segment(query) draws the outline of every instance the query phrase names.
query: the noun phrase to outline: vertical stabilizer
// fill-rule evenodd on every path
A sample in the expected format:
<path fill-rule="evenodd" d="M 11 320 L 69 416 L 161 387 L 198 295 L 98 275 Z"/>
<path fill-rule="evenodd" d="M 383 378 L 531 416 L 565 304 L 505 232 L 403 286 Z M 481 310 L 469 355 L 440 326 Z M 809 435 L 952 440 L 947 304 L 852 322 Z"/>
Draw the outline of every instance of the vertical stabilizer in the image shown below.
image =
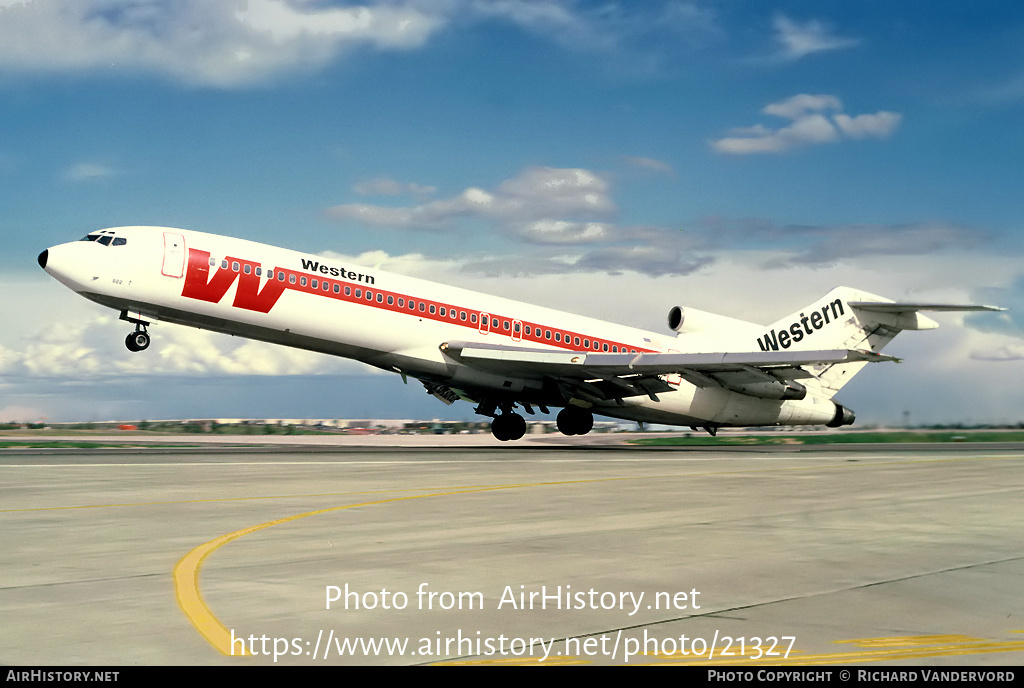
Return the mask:
<path fill-rule="evenodd" d="M 925 310 L 962 311 L 979 310 L 1000 310 L 990 306 L 914 303 L 898 303 L 870 293 L 847 287 L 837 287 L 813 304 L 772 324 L 756 341 L 760 351 L 847 349 L 868 351 L 878 353 L 902 330 L 934 329 L 939 325 L 919 312 Z M 866 363 L 856 362 L 805 367 L 816 378 L 824 395 L 831 397 L 861 370 Z"/>

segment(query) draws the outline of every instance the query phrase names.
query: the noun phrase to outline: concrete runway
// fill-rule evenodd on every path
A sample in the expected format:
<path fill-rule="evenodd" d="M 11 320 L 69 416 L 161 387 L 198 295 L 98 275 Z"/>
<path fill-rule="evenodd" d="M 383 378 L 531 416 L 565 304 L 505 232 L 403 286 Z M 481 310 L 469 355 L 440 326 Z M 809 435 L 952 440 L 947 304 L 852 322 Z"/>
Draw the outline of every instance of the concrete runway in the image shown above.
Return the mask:
<path fill-rule="evenodd" d="M 325 446 L 225 449 L 0 452 L 0 664 L 274 664 L 314 664 L 415 664 L 441 661 L 622 664 L 838 664 L 845 663 L 993 665 L 1024 664 L 1024 527 L 1024 452 L 1018 445 L 717 450 L 631 448 L 588 436 L 586 445 L 564 437 L 510 444 L 453 438 L 453 446 Z"/>

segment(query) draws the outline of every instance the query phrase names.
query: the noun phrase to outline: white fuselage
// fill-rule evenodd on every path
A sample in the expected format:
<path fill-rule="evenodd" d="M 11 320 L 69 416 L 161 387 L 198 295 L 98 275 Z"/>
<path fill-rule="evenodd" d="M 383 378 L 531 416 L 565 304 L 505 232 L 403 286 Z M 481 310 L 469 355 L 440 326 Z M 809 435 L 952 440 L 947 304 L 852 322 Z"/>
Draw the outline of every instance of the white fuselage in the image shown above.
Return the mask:
<path fill-rule="evenodd" d="M 320 257 L 244 240 L 179 229 L 144 227 L 108 229 L 110 240 L 79 241 L 54 246 L 39 257 L 47 272 L 73 290 L 98 303 L 125 312 L 129 319 L 166 321 L 359 360 L 373 366 L 448 387 L 464 398 L 477 401 L 488 394 L 526 404 L 562 406 L 565 402 L 551 396 L 550 379 L 470 367 L 445 354 L 440 345 L 451 341 L 496 344 L 544 350 L 629 353 L 707 350 L 707 340 L 719 346 L 731 336 L 727 328 L 706 340 L 700 334 L 664 335 L 352 264 L 341 259 Z M 826 397 L 812 393 L 802 400 L 766 400 L 718 387 L 699 387 L 669 375 L 670 392 L 634 396 L 592 407 L 593 412 L 618 418 L 683 425 L 733 425 L 824 424 L 834 417 L 837 407 Z M 736 328 L 738 350 L 750 350 L 758 325 L 718 317 Z"/>

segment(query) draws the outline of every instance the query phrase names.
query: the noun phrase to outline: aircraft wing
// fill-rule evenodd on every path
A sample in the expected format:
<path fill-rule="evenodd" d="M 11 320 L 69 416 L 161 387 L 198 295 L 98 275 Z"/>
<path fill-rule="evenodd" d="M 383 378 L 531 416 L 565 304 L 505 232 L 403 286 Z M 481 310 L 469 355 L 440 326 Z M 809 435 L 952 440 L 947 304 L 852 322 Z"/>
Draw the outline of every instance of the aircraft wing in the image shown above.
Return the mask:
<path fill-rule="evenodd" d="M 552 378 L 559 384 L 602 400 L 646 394 L 656 401 L 655 393 L 673 390 L 660 376 L 677 374 L 698 387 L 723 387 L 765 398 L 802 398 L 803 388 L 794 380 L 814 377 L 800 366 L 899 360 L 892 357 L 866 351 L 845 350 L 690 353 L 618 353 L 558 351 L 501 345 L 463 342 L 448 342 L 441 347 L 445 353 L 474 368 L 516 376 Z"/>
<path fill-rule="evenodd" d="M 899 361 L 893 357 L 867 351 L 842 350 L 696 353 L 616 353 L 556 351 L 502 345 L 460 342 L 449 342 L 441 349 L 477 368 L 510 373 L 529 373 L 579 378 L 643 374 L 654 375 L 676 374 L 689 370 L 711 373 L 741 371 L 753 368 L 778 370 L 803 366 L 861 362 Z"/>

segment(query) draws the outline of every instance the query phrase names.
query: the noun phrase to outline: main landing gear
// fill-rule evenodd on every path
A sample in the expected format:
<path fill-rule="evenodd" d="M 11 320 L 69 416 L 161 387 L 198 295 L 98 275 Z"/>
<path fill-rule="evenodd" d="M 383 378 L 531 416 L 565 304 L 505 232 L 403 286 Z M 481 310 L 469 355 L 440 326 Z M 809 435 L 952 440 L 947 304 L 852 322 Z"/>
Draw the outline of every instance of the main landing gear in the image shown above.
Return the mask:
<path fill-rule="evenodd" d="M 504 412 L 502 415 L 496 416 L 493 421 L 491 427 L 492 434 L 500 441 L 508 441 L 521 439 L 526 434 L 526 422 L 522 415 L 512 412 Z"/>
<path fill-rule="evenodd" d="M 560 411 L 556 417 L 556 424 L 559 431 L 566 435 L 583 435 L 589 433 L 593 427 L 594 421 L 593 415 L 590 411 L 574 406 L 567 406 Z"/>
<path fill-rule="evenodd" d="M 122 311 L 120 319 L 135 324 L 135 331 L 126 336 L 125 343 L 126 347 L 129 351 L 136 352 L 142 351 L 148 348 L 151 343 L 151 338 L 146 329 L 149 323 L 136 318 L 129 317 L 127 311 Z"/>
<path fill-rule="evenodd" d="M 476 410 L 479 414 L 492 416 L 491 431 L 495 438 L 501 441 L 511 441 L 520 439 L 525 435 L 527 427 L 524 417 L 513 411 L 513 404 L 502 404 L 498 415 L 498 404 L 493 401 L 481 403 Z M 584 435 L 592 430 L 594 422 L 594 415 L 588 410 L 573 406 L 568 406 L 560 411 L 556 418 L 557 429 L 565 435 Z M 527 412 L 533 413 L 529 404 L 523 404 Z M 547 414 L 547 408 L 542 406 L 541 410 Z"/>

